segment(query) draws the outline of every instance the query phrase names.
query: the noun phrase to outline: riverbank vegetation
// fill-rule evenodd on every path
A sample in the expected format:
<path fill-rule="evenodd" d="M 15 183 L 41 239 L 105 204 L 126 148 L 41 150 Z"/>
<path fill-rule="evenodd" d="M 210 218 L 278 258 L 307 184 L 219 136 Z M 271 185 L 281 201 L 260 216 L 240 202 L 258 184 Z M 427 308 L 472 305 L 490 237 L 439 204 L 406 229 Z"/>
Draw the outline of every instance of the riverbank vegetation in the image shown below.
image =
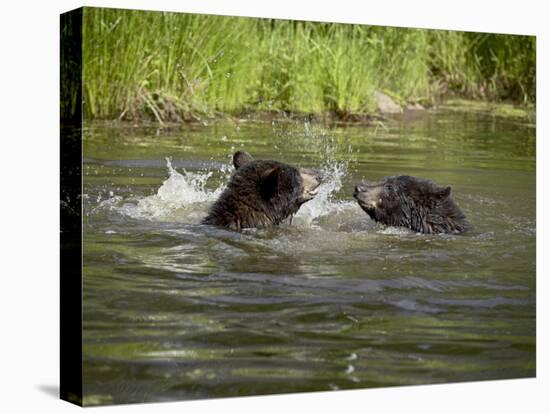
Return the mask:
<path fill-rule="evenodd" d="M 160 122 L 192 120 L 224 114 L 237 115 L 248 112 L 282 111 L 302 113 L 367 114 L 377 112 L 375 91 L 383 92 L 400 105 L 417 104 L 428 106 L 450 96 L 473 99 L 510 102 L 521 105 L 533 105 L 535 101 L 535 37 L 523 36 L 294 21 L 92 8 L 85 8 L 83 22 L 84 114 L 87 119 L 155 120 Z"/>

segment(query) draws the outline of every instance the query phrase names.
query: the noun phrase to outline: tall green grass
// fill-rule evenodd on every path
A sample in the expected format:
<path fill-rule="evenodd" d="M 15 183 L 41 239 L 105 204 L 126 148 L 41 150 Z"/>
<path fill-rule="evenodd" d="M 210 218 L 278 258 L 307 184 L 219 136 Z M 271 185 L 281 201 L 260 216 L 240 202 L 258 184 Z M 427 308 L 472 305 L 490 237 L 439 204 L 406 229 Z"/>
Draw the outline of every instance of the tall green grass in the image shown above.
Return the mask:
<path fill-rule="evenodd" d="M 450 93 L 466 97 L 489 99 L 504 99 L 522 103 L 535 102 L 535 39 L 531 37 L 324 23 L 93 8 L 85 8 L 83 24 L 84 110 L 87 119 L 153 119 L 160 122 L 184 120 L 222 112 L 234 114 L 250 111 L 273 111 L 367 113 L 375 109 L 374 90 L 385 91 L 401 102 L 429 103 L 443 94 Z"/>

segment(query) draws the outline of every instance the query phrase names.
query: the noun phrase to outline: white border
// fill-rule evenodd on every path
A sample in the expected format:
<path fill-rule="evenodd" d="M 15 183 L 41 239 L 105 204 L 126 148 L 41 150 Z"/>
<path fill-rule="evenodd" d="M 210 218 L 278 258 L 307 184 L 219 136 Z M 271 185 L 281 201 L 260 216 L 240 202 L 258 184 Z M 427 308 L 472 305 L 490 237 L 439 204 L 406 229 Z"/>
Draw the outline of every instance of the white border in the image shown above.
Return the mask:
<path fill-rule="evenodd" d="M 2 219 L 1 294 L 2 318 L 0 411 L 5 412 L 74 412 L 79 409 L 52 396 L 58 384 L 59 283 L 58 220 L 59 193 L 58 104 L 59 13 L 81 6 L 79 1 L 60 0 L 55 3 L 34 1 L 5 2 L 1 14 L 0 112 L 2 141 L 0 215 Z M 242 413 L 273 412 L 331 412 L 341 411 L 431 413 L 495 412 L 500 413 L 543 412 L 548 403 L 548 360 L 542 350 L 548 345 L 547 332 L 543 328 L 548 318 L 548 282 L 544 281 L 549 269 L 542 250 L 548 247 L 548 219 L 544 217 L 550 200 L 544 184 L 548 178 L 548 165 L 544 161 L 548 154 L 550 136 L 542 137 L 548 122 L 544 117 L 548 87 L 542 87 L 548 67 L 548 14 L 543 1 L 525 0 L 521 2 L 465 0 L 451 2 L 396 0 L 385 2 L 336 0 L 332 1 L 298 2 L 294 0 L 279 0 L 270 2 L 235 0 L 218 1 L 111 0 L 107 1 L 87 1 L 85 5 L 208 13 L 386 25 L 511 33 L 536 34 L 538 38 L 537 167 L 537 224 L 537 350 L 537 379 L 500 381 L 272 396 L 108 407 L 89 410 L 127 412 L 235 412 Z"/>

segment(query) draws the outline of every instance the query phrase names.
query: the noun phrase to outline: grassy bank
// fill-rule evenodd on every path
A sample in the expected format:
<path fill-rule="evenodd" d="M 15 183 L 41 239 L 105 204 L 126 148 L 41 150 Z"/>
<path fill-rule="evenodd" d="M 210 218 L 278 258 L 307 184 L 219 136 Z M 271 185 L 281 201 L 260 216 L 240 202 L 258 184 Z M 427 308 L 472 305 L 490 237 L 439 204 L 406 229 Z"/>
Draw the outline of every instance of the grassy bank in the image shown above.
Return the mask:
<path fill-rule="evenodd" d="M 384 91 L 400 103 L 431 103 L 443 96 L 453 95 L 468 98 L 511 101 L 523 104 L 535 101 L 535 37 L 334 24 L 168 13 L 86 8 L 84 12 L 84 112 L 87 119 L 154 119 L 160 121 L 178 121 L 221 112 L 235 114 L 247 111 L 271 111 L 355 113 L 375 112 L 374 90 Z"/>

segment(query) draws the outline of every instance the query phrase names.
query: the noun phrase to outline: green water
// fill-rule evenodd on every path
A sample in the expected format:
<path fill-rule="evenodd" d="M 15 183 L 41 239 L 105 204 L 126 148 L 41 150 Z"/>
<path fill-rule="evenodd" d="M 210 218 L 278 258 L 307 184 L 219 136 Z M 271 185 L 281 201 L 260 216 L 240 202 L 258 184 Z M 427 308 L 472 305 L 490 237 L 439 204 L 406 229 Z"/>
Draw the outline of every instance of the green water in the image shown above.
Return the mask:
<path fill-rule="evenodd" d="M 245 121 L 170 129 L 140 128 L 91 124 L 86 128 L 84 154 L 84 401 L 87 405 L 188 399 L 528 377 L 535 376 L 535 129 L 516 121 L 479 113 L 441 111 L 408 121 L 398 121 L 375 127 L 326 127 L 297 121 L 253 122 Z M 293 221 L 274 229 L 234 232 L 199 224 L 229 176 L 231 153 L 243 147 L 258 159 L 275 159 L 299 166 L 323 168 L 327 177 L 317 198 L 303 206 Z M 474 227 L 464 235 L 422 235 L 374 224 L 351 197 L 355 183 L 397 174 L 416 175 L 452 187 L 452 195 Z M 172 172 L 164 158 L 171 158 Z"/>

